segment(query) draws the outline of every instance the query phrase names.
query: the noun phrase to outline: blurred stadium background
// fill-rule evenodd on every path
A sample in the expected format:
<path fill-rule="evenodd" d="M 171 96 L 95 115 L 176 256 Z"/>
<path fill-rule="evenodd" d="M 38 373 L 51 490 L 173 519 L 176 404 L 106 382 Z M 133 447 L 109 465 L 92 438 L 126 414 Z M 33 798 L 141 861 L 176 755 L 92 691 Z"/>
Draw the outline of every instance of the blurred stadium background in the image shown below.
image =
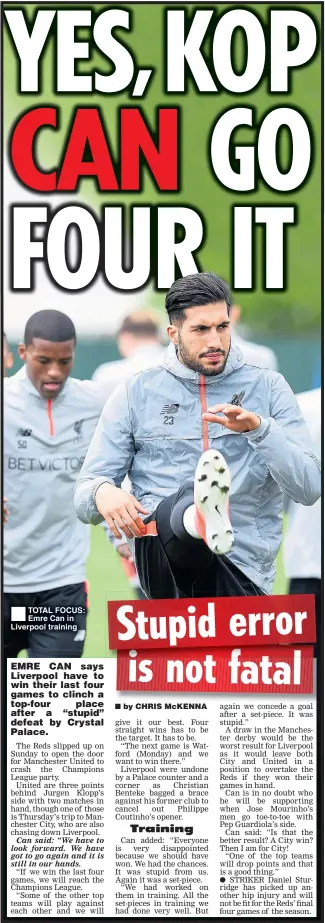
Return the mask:
<path fill-rule="evenodd" d="M 254 93 L 237 98 L 222 91 L 216 96 L 198 96 L 193 89 L 183 97 L 163 95 L 161 23 L 165 4 L 124 4 L 133 13 L 133 31 L 128 40 L 142 66 L 155 65 L 156 72 L 147 97 L 141 103 L 150 126 L 155 127 L 155 106 L 182 104 L 181 135 L 182 191 L 168 196 L 168 204 L 190 204 L 204 215 L 207 229 L 205 242 L 200 253 L 201 266 L 230 280 L 231 252 L 231 209 L 235 194 L 220 186 L 209 168 L 207 142 L 211 128 L 220 112 L 236 105 L 254 105 L 257 125 L 270 106 L 293 105 L 305 111 L 313 128 L 314 144 L 314 167 L 307 184 L 287 198 L 287 202 L 298 206 L 298 224 L 287 233 L 288 287 L 284 292 L 266 292 L 262 290 L 261 229 L 257 232 L 257 289 L 253 292 L 236 292 L 235 300 L 242 305 L 244 325 L 239 332 L 251 340 L 271 347 L 277 356 L 279 368 L 296 393 L 320 386 L 321 380 L 321 208 L 321 158 L 320 135 L 321 128 L 320 61 L 319 51 L 311 66 L 294 72 L 291 96 L 268 96 L 265 78 Z M 37 267 L 35 292 L 9 292 L 8 266 L 5 263 L 4 326 L 14 353 L 29 314 L 44 307 L 55 307 L 68 313 L 75 322 L 78 338 L 74 376 L 87 379 L 101 363 L 118 358 L 116 331 L 123 317 L 136 307 L 154 305 L 161 313 L 162 328 L 166 328 L 162 295 L 148 291 L 132 294 L 114 292 L 99 278 L 90 289 L 78 294 L 63 293 L 52 285 L 41 264 Z M 21 112 L 33 106 L 56 104 L 61 108 L 61 128 L 58 132 L 42 131 L 37 141 L 37 156 L 45 169 L 50 169 L 60 160 L 62 144 L 73 107 L 79 104 L 100 107 L 114 151 L 118 149 L 117 110 L 120 105 L 139 104 L 125 93 L 110 97 L 94 94 L 90 97 L 67 94 L 53 96 L 52 87 L 53 41 L 49 42 L 42 64 L 43 94 L 18 96 L 16 91 L 17 63 L 9 36 L 4 32 L 4 64 L 6 79 L 4 90 L 4 114 L 6 135 Z M 85 656 L 102 656 L 106 648 L 106 599 L 130 599 L 131 593 L 118 557 L 109 544 L 103 530 L 92 528 L 92 545 L 88 571 L 90 587 L 90 610 Z M 8 232 L 8 206 L 14 202 L 39 202 L 39 197 L 23 188 L 14 177 L 7 162 L 5 166 L 4 196 L 5 200 L 5 236 Z M 159 194 L 149 174 L 145 171 L 143 192 L 136 196 L 114 193 L 114 204 L 159 203 Z M 90 177 L 82 181 L 77 195 L 68 198 L 94 207 L 113 202 L 113 195 L 97 192 Z M 261 180 L 257 192 L 239 195 L 241 204 L 282 203 L 282 197 L 271 191 Z M 93 51 L 91 62 L 78 62 L 79 73 L 89 73 L 95 66 L 103 72 L 109 66 L 99 51 Z M 286 585 L 280 552 L 274 593 L 285 593 Z M 288 139 L 284 131 L 280 139 L 281 161 L 285 170 L 288 157 Z M 236 142 L 252 143 L 252 134 L 248 128 L 236 130 Z M 320 23 L 320 5 L 307 3 L 303 7 Z M 268 13 L 268 5 L 248 4 L 264 20 Z M 239 70 L 244 48 L 239 29 L 236 45 Z M 21 4 L 31 21 L 37 7 L 33 4 Z M 64 204 L 64 196 L 45 198 L 53 205 Z M 89 39 L 89 29 L 79 28 L 79 37 Z M 89 4 L 96 13 L 101 11 L 101 4 Z M 19 367 L 16 353 L 13 373 Z"/>

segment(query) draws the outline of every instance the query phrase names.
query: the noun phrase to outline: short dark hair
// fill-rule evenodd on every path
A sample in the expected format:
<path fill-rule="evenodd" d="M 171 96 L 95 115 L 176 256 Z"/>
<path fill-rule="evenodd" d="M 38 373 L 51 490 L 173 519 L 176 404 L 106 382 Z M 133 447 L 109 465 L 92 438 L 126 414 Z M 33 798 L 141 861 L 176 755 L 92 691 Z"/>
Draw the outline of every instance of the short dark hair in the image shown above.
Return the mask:
<path fill-rule="evenodd" d="M 39 311 L 32 315 L 27 322 L 24 335 L 24 342 L 26 346 L 31 345 L 34 338 L 38 338 L 52 342 L 64 342 L 70 340 L 76 341 L 76 333 L 74 325 L 71 319 L 65 313 L 52 309 L 48 309 Z"/>
<path fill-rule="evenodd" d="M 117 334 L 130 333 L 138 338 L 159 338 L 160 330 L 158 321 L 151 311 L 139 310 L 125 317 Z"/>
<path fill-rule="evenodd" d="M 175 320 L 184 319 L 184 311 L 186 308 L 195 307 L 211 303 L 226 302 L 228 314 L 230 309 L 231 301 L 230 290 L 228 284 L 214 273 L 210 272 L 203 272 L 188 275 L 178 279 L 173 283 L 168 292 L 165 301 L 165 306 L 170 320 L 175 321 Z"/>

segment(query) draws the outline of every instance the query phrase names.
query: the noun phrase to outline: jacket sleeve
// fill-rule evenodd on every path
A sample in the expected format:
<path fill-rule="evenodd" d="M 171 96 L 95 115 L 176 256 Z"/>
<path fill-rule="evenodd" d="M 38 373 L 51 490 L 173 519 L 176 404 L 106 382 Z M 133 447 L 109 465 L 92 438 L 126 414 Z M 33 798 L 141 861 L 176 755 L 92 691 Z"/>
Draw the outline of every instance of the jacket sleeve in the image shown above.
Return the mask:
<path fill-rule="evenodd" d="M 95 498 L 96 491 L 102 483 L 107 482 L 119 487 L 131 467 L 135 452 L 129 410 L 127 385 L 125 382 L 117 388 L 105 404 L 89 447 L 78 478 L 75 485 L 74 498 L 75 509 L 78 517 L 82 522 L 96 524 L 102 522 L 103 518 L 97 509 Z"/>
<path fill-rule="evenodd" d="M 271 373 L 271 395 L 270 418 L 262 418 L 260 426 L 252 432 L 243 434 L 253 448 L 258 452 L 268 468 L 271 475 L 286 495 L 296 502 L 307 506 L 312 505 L 317 501 L 321 493 L 321 473 L 319 460 L 313 451 L 313 442 L 294 395 L 291 389 L 283 376 L 277 373 Z"/>

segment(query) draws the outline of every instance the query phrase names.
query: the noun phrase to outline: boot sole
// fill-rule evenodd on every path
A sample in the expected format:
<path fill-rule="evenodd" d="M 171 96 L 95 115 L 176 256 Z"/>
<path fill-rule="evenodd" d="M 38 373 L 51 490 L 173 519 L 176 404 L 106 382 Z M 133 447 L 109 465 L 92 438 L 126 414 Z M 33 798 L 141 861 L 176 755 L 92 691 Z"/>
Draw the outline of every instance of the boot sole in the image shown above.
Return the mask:
<path fill-rule="evenodd" d="M 194 498 L 197 516 L 197 527 L 200 534 L 212 552 L 216 554 L 228 554 L 234 542 L 234 536 L 229 517 L 229 497 L 231 481 L 231 476 L 229 468 L 222 454 L 214 449 L 208 449 L 201 457 L 196 470 L 194 486 Z"/>

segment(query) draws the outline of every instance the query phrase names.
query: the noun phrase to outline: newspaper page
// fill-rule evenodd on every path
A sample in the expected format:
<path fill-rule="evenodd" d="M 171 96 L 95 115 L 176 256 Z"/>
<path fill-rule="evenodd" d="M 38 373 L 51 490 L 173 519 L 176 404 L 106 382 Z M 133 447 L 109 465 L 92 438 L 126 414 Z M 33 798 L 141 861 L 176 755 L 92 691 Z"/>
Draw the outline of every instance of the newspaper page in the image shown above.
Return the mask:
<path fill-rule="evenodd" d="M 322 213 L 322 3 L 179 4 L 172 2 L 1 4 L 3 109 L 3 616 L 2 620 L 4 833 L 6 861 L 2 882 L 2 919 L 177 917 L 323 919 L 321 718 L 323 698 L 321 513 L 322 397 L 321 249 Z"/>

